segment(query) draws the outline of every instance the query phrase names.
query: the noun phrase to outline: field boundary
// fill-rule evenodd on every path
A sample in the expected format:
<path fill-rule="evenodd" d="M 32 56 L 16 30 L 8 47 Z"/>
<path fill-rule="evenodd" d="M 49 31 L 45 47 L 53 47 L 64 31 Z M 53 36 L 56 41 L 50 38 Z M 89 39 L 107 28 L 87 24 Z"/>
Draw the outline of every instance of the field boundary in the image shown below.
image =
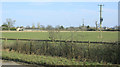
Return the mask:
<path fill-rule="evenodd" d="M 48 31 L 0 31 L 1 32 L 50 32 Z M 101 32 L 99 31 L 58 31 L 61 32 Z M 120 32 L 118 31 L 101 31 L 104 32 Z M 55 33 L 55 30 L 54 31 Z"/>
<path fill-rule="evenodd" d="M 7 38 L 0 38 L 0 39 L 8 41 L 6 40 L 14 40 L 27 41 L 39 41 L 52 42 L 65 42 L 78 43 L 87 43 L 100 44 L 110 44 L 117 45 L 118 44 L 119 46 L 119 42 L 115 41 L 117 42 L 104 42 L 100 41 L 102 42 L 98 41 L 76 41 L 72 40 L 74 41 L 70 41 L 66 40 L 68 41 L 64 40 L 46 40 L 34 39 L 19 39 Z"/>

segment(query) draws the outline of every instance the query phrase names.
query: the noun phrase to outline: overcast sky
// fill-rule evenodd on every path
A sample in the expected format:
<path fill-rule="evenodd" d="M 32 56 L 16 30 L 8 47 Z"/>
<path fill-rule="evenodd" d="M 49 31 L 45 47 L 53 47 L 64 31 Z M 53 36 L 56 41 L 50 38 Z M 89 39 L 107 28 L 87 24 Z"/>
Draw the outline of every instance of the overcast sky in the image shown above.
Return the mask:
<path fill-rule="evenodd" d="M 15 25 L 16 26 L 25 26 L 30 25 L 30 26 L 34 23 L 36 26 L 38 22 L 42 25 L 46 26 L 49 25 L 55 26 L 58 25 L 62 25 L 66 27 L 73 26 L 77 27 L 78 26 L 82 25 L 83 20 L 84 18 L 84 21 L 85 25 L 94 26 L 95 26 L 95 21 L 98 21 L 99 24 L 99 8 L 98 4 L 104 4 L 103 9 L 102 15 L 104 20 L 102 26 L 112 27 L 116 25 L 118 25 L 118 2 L 105 2 L 101 3 L 97 2 L 3 2 L 2 5 L 2 21 L 5 22 L 6 18 L 10 18 L 14 20 L 16 20 Z"/>

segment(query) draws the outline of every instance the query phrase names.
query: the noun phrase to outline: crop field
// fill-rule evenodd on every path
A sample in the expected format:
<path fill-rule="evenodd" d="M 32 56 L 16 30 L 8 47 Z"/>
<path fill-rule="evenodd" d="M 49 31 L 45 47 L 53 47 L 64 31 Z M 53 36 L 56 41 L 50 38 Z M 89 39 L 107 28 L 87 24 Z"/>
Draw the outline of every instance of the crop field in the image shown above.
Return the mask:
<path fill-rule="evenodd" d="M 52 35 L 55 39 L 64 40 L 74 40 L 85 41 L 89 41 L 87 40 L 92 41 L 111 41 L 109 42 L 114 41 L 118 41 L 118 32 L 102 32 L 102 38 L 100 38 L 100 32 L 95 32 L 97 31 L 93 32 L 84 32 L 86 31 L 82 32 L 2 32 L 2 37 L 5 38 L 11 38 L 26 39 L 44 39 L 42 40 L 47 39 L 49 39 L 50 33 L 52 34 Z"/>

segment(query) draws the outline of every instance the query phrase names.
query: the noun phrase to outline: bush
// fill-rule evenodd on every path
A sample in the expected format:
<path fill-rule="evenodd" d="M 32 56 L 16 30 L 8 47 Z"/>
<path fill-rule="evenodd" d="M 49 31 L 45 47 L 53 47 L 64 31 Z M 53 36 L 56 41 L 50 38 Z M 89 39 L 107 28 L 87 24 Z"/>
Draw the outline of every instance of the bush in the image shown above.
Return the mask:
<path fill-rule="evenodd" d="M 16 29 L 17 28 L 13 27 L 9 29 L 12 31 L 16 31 Z"/>
<path fill-rule="evenodd" d="M 117 48 L 120 48 L 120 45 L 104 44 L 92 44 L 78 43 L 74 43 L 64 42 L 66 43 L 60 42 L 40 42 L 34 41 L 36 42 L 32 41 L 15 41 L 17 42 L 13 44 L 15 45 L 9 46 L 6 47 L 9 48 L 11 50 L 18 51 L 16 52 L 27 54 L 32 54 L 41 55 L 52 56 L 65 57 L 69 59 L 75 58 L 76 59 L 79 61 L 84 61 L 82 62 L 86 61 L 99 62 L 99 63 L 101 62 L 108 63 L 106 62 L 117 64 L 115 63 L 120 63 L 120 57 L 119 59 L 120 54 L 119 56 L 120 52 L 119 53 L 120 49 Z"/>
<path fill-rule="evenodd" d="M 16 29 L 17 28 L 13 27 L 9 29 L 12 31 L 16 31 Z M 2 30 L 8 30 L 7 26 L 6 28 L 2 28 Z"/>
<path fill-rule="evenodd" d="M 91 28 L 87 29 L 87 31 L 96 31 L 96 29 L 94 28 Z"/>

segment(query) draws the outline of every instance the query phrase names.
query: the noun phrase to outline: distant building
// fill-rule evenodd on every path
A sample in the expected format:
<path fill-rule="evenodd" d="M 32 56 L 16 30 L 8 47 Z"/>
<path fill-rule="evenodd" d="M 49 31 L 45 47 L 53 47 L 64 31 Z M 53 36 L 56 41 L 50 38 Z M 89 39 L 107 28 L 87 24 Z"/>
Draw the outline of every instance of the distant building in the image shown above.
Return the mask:
<path fill-rule="evenodd" d="M 16 31 L 24 31 L 24 28 L 17 28 Z"/>

